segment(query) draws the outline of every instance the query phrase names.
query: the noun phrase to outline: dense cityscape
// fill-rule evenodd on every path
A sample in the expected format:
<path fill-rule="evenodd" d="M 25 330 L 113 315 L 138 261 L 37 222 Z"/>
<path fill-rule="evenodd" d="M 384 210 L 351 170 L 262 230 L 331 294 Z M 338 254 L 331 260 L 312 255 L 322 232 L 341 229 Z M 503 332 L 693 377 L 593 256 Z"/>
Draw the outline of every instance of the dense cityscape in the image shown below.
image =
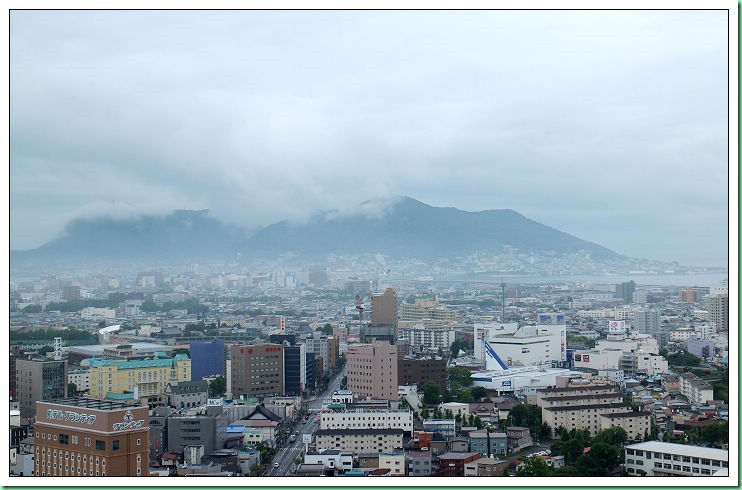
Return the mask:
<path fill-rule="evenodd" d="M 707 287 L 688 284 L 650 286 L 652 275 L 622 282 L 553 280 L 528 283 L 526 276 L 487 281 L 446 281 L 393 269 L 379 256 L 367 258 L 365 267 L 318 265 L 292 268 L 267 262 L 236 268 L 223 264 L 192 264 L 184 270 L 170 267 L 74 276 L 67 272 L 12 278 L 10 304 L 11 476 L 515 476 L 696 476 L 729 475 L 729 291 L 726 279 Z"/>
<path fill-rule="evenodd" d="M 208 486 L 377 486 L 397 482 L 419 486 L 739 486 L 738 407 L 738 216 L 737 91 L 738 2 L 690 2 L 677 9 L 661 3 L 581 5 L 424 9 L 417 4 L 330 9 L 256 2 L 178 9 L 169 4 L 119 9 L 8 8 L 9 156 L 7 337 L 9 341 L 9 469 L 7 486 L 189 486 L 183 478 L 203 477 Z"/>

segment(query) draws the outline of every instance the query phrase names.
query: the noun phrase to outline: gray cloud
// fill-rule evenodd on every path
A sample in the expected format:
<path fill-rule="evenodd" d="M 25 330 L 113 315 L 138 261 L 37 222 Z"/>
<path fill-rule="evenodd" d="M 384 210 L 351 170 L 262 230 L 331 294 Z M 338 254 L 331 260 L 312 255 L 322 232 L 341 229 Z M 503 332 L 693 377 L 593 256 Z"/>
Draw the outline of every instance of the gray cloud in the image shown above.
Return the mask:
<path fill-rule="evenodd" d="M 210 208 L 214 217 L 252 228 L 285 218 L 300 220 L 321 209 L 351 210 L 364 200 L 407 194 L 430 204 L 471 210 L 512 208 L 536 220 L 631 255 L 664 259 L 685 258 L 719 264 L 726 262 L 727 207 L 727 58 L 726 15 L 722 12 L 645 11 L 635 12 L 289 12 L 267 11 L 211 12 L 155 12 L 15 11 L 11 13 L 11 190 L 11 248 L 33 248 L 52 238 L 71 217 L 101 213 L 165 212 L 177 208 Z"/>

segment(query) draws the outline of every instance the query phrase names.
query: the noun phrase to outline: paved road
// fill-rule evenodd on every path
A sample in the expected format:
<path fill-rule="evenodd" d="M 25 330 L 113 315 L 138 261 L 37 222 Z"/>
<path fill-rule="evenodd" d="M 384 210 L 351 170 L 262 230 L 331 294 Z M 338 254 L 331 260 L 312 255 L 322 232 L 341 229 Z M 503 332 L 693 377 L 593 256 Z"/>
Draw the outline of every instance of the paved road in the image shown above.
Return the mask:
<path fill-rule="evenodd" d="M 276 455 L 270 463 L 264 475 L 267 476 L 291 476 L 295 467 L 295 460 L 302 457 L 305 450 L 305 445 L 303 442 L 303 435 L 308 434 L 312 435 L 319 427 L 317 420 L 317 413 L 322 407 L 323 403 L 328 403 L 331 399 L 332 393 L 340 388 L 340 383 L 345 373 L 344 368 L 333 380 L 325 391 L 315 398 L 305 402 L 306 406 L 311 412 L 307 423 L 300 422 L 294 430 L 297 435 L 296 441 L 288 443 L 283 447 L 279 449 Z M 278 462 L 278 467 L 274 466 Z"/>

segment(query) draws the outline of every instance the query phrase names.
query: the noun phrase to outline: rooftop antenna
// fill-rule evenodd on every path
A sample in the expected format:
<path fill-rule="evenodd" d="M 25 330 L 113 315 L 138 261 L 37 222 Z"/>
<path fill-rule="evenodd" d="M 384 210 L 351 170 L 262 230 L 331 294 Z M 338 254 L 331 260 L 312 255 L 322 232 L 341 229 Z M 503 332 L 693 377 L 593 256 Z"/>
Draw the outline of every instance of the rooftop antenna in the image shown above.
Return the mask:
<path fill-rule="evenodd" d="M 502 282 L 500 284 L 502 295 L 502 313 L 501 322 L 505 324 L 505 289 L 506 283 Z"/>

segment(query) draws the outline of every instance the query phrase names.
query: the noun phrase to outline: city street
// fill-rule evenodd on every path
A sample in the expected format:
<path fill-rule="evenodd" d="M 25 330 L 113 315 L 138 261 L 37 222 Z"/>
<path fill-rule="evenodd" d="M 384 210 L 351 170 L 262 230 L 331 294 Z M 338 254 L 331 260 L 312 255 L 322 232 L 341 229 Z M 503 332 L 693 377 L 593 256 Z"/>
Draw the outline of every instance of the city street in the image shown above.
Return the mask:
<path fill-rule="evenodd" d="M 345 368 L 338 373 L 332 381 L 326 390 L 319 396 L 304 403 L 309 411 L 309 418 L 304 425 L 302 418 L 293 432 L 297 434 L 296 441 L 287 443 L 287 445 L 278 449 L 278 452 L 269 465 L 264 474 L 266 476 L 290 476 L 295 468 L 295 460 L 302 457 L 305 450 L 306 446 L 303 442 L 303 435 L 307 434 L 311 435 L 318 429 L 317 414 L 322 407 L 323 403 L 328 403 L 331 399 L 332 393 L 340 389 L 340 383 L 345 373 Z"/>

